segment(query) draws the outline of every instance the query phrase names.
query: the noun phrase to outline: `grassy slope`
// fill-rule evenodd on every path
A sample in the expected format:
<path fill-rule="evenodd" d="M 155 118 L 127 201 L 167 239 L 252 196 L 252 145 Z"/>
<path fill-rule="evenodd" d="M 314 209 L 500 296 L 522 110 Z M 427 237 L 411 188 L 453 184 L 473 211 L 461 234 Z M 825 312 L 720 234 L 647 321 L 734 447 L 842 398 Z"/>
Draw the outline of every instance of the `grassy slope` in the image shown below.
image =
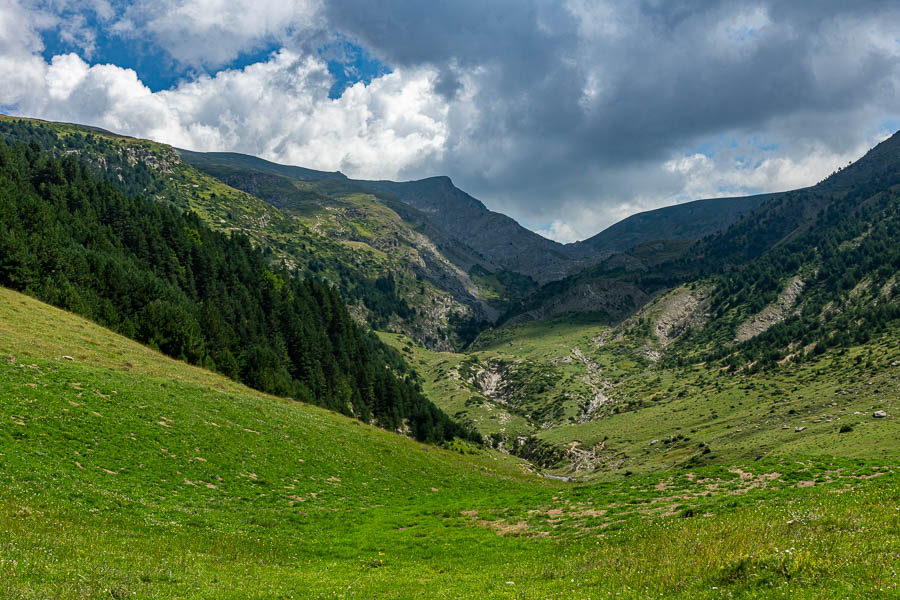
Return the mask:
<path fill-rule="evenodd" d="M 713 598 L 728 590 L 736 596 L 845 597 L 898 592 L 894 568 L 900 552 L 900 473 L 888 464 L 845 461 L 754 464 L 735 471 L 713 468 L 583 486 L 534 479 L 497 455 L 471 456 L 425 446 L 313 407 L 264 396 L 207 372 L 165 358 L 83 320 L 13 292 L 0 290 L 0 575 L 0 596 L 7 598 L 171 598 L 454 597 L 481 598 L 662 597 Z"/>
<path fill-rule="evenodd" d="M 900 409 L 900 345 L 896 331 L 868 344 L 843 352 L 830 352 L 817 361 L 752 375 L 726 372 L 701 365 L 679 369 L 661 367 L 647 358 L 647 353 L 659 347 L 656 339 L 642 333 L 632 320 L 615 329 L 572 318 L 549 321 L 528 322 L 482 334 L 468 355 L 432 353 L 398 338 L 382 337 L 405 353 L 427 381 L 426 392 L 432 400 L 450 414 L 466 420 L 487 436 L 497 432 L 510 438 L 531 434 L 564 455 L 550 472 L 579 476 L 607 476 L 611 473 L 654 472 L 706 464 L 730 464 L 763 456 L 826 455 L 892 460 L 900 459 L 900 424 L 895 417 Z M 496 417 L 505 410 L 516 417 L 515 412 L 485 398 L 457 376 L 461 365 L 476 359 L 482 365 L 492 358 L 514 363 L 521 360 L 538 366 L 526 372 L 512 373 L 509 378 L 538 379 L 543 368 L 557 375 L 542 392 L 530 394 L 525 404 L 530 413 L 559 401 L 564 410 L 550 428 L 542 428 L 540 420 L 523 418 L 504 423 Z M 571 351 L 575 349 L 595 365 L 594 382 L 606 381 L 605 395 L 611 400 L 579 425 L 575 421 L 591 392 L 585 382 L 589 368 Z M 889 419 L 873 419 L 874 410 L 887 410 Z M 853 431 L 839 432 L 847 424 Z M 576 452 L 567 451 L 577 441 Z"/>
<path fill-rule="evenodd" d="M 506 446 L 518 437 L 531 435 L 546 425 L 558 425 L 576 419 L 593 393 L 585 380 L 588 375 L 588 368 L 572 354 L 573 348 L 589 348 L 599 329 L 608 329 L 586 318 L 531 321 L 482 334 L 467 353 L 433 352 L 400 335 L 380 334 L 383 340 L 401 351 L 425 378 L 425 394 L 451 415 L 474 426 L 484 435 L 499 434 L 507 439 Z M 474 381 L 474 375 L 480 370 L 504 370 L 503 379 L 509 383 L 508 394 L 512 397 L 501 402 L 484 395 Z"/>

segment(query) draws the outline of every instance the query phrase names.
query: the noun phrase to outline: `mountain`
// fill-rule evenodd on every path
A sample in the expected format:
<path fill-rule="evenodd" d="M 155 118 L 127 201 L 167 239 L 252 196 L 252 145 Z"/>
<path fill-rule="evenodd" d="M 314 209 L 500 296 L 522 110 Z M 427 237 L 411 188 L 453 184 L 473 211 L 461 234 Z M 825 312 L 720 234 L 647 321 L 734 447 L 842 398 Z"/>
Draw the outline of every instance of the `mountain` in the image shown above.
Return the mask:
<path fill-rule="evenodd" d="M 866 236 L 865 229 L 890 227 L 900 164 L 900 139 L 895 133 L 856 162 L 814 186 L 793 191 L 717 201 L 701 201 L 639 214 L 620 222 L 582 244 L 614 252 L 595 265 L 562 280 L 549 283 L 518 302 L 502 317 L 501 322 L 515 322 L 531 318 L 544 318 L 569 312 L 607 313 L 615 322 L 641 308 L 646 300 L 686 282 L 735 270 L 736 289 L 745 284 L 744 293 L 768 285 L 766 297 L 772 300 L 802 265 L 815 271 L 826 240 L 840 239 L 856 248 L 859 243 L 847 238 L 851 222 L 857 235 Z M 787 251 L 792 258 L 777 258 L 785 264 L 772 270 L 763 256 L 774 256 Z M 762 278 L 762 273 L 776 274 L 760 283 L 752 279 L 751 272 Z M 645 234 L 669 236 L 656 241 L 648 241 Z M 881 242 L 890 246 L 891 234 L 884 231 Z M 869 269 L 867 260 L 851 273 Z M 732 220 L 730 225 L 718 232 L 711 231 Z M 865 246 L 861 251 L 872 254 L 879 252 Z M 691 225 L 691 214 L 697 217 L 697 226 Z M 890 262 L 890 252 L 880 255 Z M 709 232 L 699 239 L 694 238 L 704 231 Z"/>
<path fill-rule="evenodd" d="M 277 166 L 267 166 L 265 171 L 233 166 L 220 176 L 255 193 L 244 192 L 192 166 L 172 147 L 151 141 L 111 135 L 93 128 L 7 117 L 0 118 L 0 135 L 9 143 L 34 144 L 57 157 L 69 156 L 88 166 L 94 174 L 131 195 L 140 194 L 196 214 L 216 231 L 244 233 L 262 250 L 274 268 L 285 268 L 337 287 L 355 318 L 372 326 L 404 332 L 432 347 L 449 349 L 464 343 L 477 333 L 478 324 L 491 320 L 505 307 L 508 298 L 537 286 L 527 278 L 504 272 L 463 245 L 437 231 L 421 214 L 403 203 L 382 201 L 350 182 L 334 179 L 303 181 L 280 175 Z M 227 155 L 218 162 L 259 164 L 257 160 L 240 155 Z M 467 271 L 476 264 L 480 268 L 470 276 Z"/>
<path fill-rule="evenodd" d="M 305 171 L 240 155 L 211 155 L 180 151 L 182 158 L 193 166 L 227 184 L 264 200 L 307 227 L 308 231 L 338 243 L 368 249 L 384 263 L 386 271 L 399 279 L 399 288 L 405 292 L 404 299 L 426 322 L 419 326 L 418 332 L 407 324 L 394 322 L 393 327 L 403 327 L 418 339 L 434 347 L 449 348 L 456 339 L 470 339 L 472 328 L 494 320 L 508 305 L 538 285 L 528 277 L 504 268 L 437 226 L 427 214 L 389 194 L 371 189 L 362 183 L 338 177 L 325 177 L 318 179 L 301 179 Z M 432 294 L 422 295 L 420 281 L 426 282 L 451 299 L 450 304 Z"/>
<path fill-rule="evenodd" d="M 264 255 L 269 271 L 316 279 L 338 292 L 357 322 L 370 326 L 424 375 L 417 383 L 435 405 L 506 452 L 515 453 L 562 477 L 658 467 L 638 424 L 647 416 L 696 430 L 709 415 L 700 398 L 715 398 L 713 413 L 732 415 L 721 424 L 748 419 L 731 400 L 750 375 L 768 387 L 788 372 L 797 386 L 812 388 L 803 378 L 825 365 L 839 365 L 845 375 L 825 378 L 816 393 L 830 395 L 836 386 L 855 389 L 854 373 L 870 364 L 879 369 L 899 358 L 888 342 L 897 322 L 896 272 L 897 138 L 891 138 L 857 162 L 814 187 L 757 197 L 696 202 L 633 216 L 580 246 L 595 264 L 539 287 L 535 279 L 504 267 L 439 226 L 440 207 L 459 202 L 478 213 L 486 208 L 442 179 L 403 183 L 351 181 L 336 174 L 312 173 L 317 179 L 297 179 L 308 173 L 238 155 L 183 155 L 169 146 L 64 125 L 0 119 L 0 131 L 7 139 L 32 143 L 57 157 L 68 156 L 128 194 L 141 194 L 197 216 L 215 231 L 245 234 Z M 678 441 L 679 462 L 744 459 L 759 445 L 735 446 L 718 424 L 707 441 L 729 448 L 716 455 Z M 569 447 L 573 442 L 599 444 L 609 434 L 604 453 Z M 613 437 L 607 428 L 612 425 L 635 433 Z M 578 257 L 559 263 L 575 269 Z M 504 313 L 493 328 L 488 325 L 497 313 Z"/>
<path fill-rule="evenodd" d="M 582 252 L 591 251 L 603 254 L 628 252 L 643 244 L 665 240 L 696 240 L 727 229 L 731 224 L 777 194 L 763 194 L 754 196 L 707 199 L 694 201 L 635 214 L 609 227 L 591 238 L 577 242 L 573 246 Z"/>
<path fill-rule="evenodd" d="M 72 155 L 59 159 L 33 145 L 8 146 L 0 139 L 0 285 L 28 292 L 55 305 L 77 312 L 174 357 L 215 370 L 262 391 L 314 403 L 393 430 L 406 431 L 420 440 L 443 441 L 468 434 L 419 393 L 417 378 L 397 353 L 355 323 L 335 291 L 312 279 L 302 279 L 286 269 L 271 269 L 263 253 L 241 234 L 214 232 L 196 215 L 125 193 L 98 178 Z"/>
<path fill-rule="evenodd" d="M 451 293 L 455 300 L 469 307 L 468 320 L 455 322 L 459 331 L 467 331 L 480 320 L 490 322 L 503 312 L 523 312 L 521 306 L 530 304 L 529 317 L 534 318 L 581 310 L 586 305 L 619 319 L 639 309 L 655 291 L 605 279 L 601 282 L 580 284 L 566 297 L 547 303 L 539 302 L 540 310 L 524 296 L 536 287 L 532 281 L 555 281 L 572 272 L 570 279 L 584 280 L 581 270 L 600 261 L 602 273 L 620 267 L 645 270 L 680 255 L 697 239 L 717 232 L 769 197 L 769 195 L 699 201 L 642 213 L 629 218 L 584 242 L 562 246 L 524 229 L 508 217 L 488 210 L 481 202 L 455 187 L 449 178 L 438 177 L 408 182 L 348 180 L 341 175 L 300 169 L 237 154 L 180 152 L 183 158 L 197 168 L 230 185 L 261 198 L 314 226 L 336 217 L 336 202 L 371 193 L 374 200 L 400 215 L 404 224 L 430 240 L 445 260 L 433 261 L 438 268 L 419 271 L 427 281 Z M 350 230 L 351 239 L 358 243 L 383 244 L 383 235 L 367 238 L 356 235 Z M 355 208 L 352 213 L 374 231 L 372 214 Z M 386 233 L 392 244 L 410 237 L 390 228 Z M 329 235 L 345 236 L 348 230 L 340 226 Z M 450 263 L 451 269 L 439 268 Z"/>
<path fill-rule="evenodd" d="M 417 181 L 405 182 L 377 181 L 356 181 L 359 185 L 393 197 L 421 211 L 439 228 L 456 239 L 460 240 L 493 262 L 508 270 L 526 275 L 541 283 L 561 278 L 576 268 L 571 252 L 563 245 L 543 237 L 522 227 L 515 221 L 505 215 L 488 210 L 481 202 L 454 186 L 449 177 L 434 177 Z"/>

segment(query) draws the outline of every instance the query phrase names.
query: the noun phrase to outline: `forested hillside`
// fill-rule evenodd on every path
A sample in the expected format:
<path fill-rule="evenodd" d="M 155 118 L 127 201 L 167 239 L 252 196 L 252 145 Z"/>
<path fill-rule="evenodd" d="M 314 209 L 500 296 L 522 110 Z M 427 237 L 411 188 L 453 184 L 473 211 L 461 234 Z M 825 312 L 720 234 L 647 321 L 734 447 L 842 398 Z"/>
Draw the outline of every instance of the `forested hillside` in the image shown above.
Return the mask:
<path fill-rule="evenodd" d="M 769 202 L 730 230 L 697 246 L 694 259 L 711 271 L 729 269 L 717 279 L 709 302 L 710 322 L 701 330 L 692 331 L 673 351 L 673 360 L 684 360 L 696 347 L 707 351 L 695 355 L 699 358 L 724 359 L 732 369 L 751 363 L 752 368 L 770 367 L 787 358 L 796 361 L 821 354 L 829 347 L 845 348 L 867 342 L 872 336 L 884 332 L 890 323 L 900 318 L 900 286 L 896 285 L 900 267 L 900 246 L 897 242 L 900 220 L 900 133 L 876 147 L 861 160 L 813 188 L 785 194 Z"/>
<path fill-rule="evenodd" d="M 263 391 L 315 403 L 390 429 L 405 429 L 419 440 L 434 441 L 469 435 L 420 394 L 417 378 L 400 356 L 354 322 L 336 292 L 317 282 L 297 278 L 288 268 L 274 269 L 244 234 L 214 232 L 197 216 L 140 196 L 130 195 L 99 179 L 72 155 L 59 160 L 33 143 L 9 147 L 0 140 L 0 283 L 85 316 L 174 357 L 215 370 Z"/>
<path fill-rule="evenodd" d="M 152 141 L 131 138 L 84 126 L 0 116 L 0 134 L 9 144 L 34 142 L 56 157 L 71 156 L 89 167 L 93 174 L 130 194 L 139 194 L 196 214 L 214 230 L 243 233 L 264 252 L 270 265 L 287 267 L 335 288 L 356 320 L 375 328 L 402 332 L 431 347 L 448 349 L 462 344 L 475 333 L 471 331 L 497 312 L 493 305 L 504 302 L 510 290 L 498 281 L 503 275 L 469 276 L 466 272 L 479 261 L 495 270 L 468 248 L 439 232 L 415 209 L 400 202 L 377 198 L 348 180 L 321 178 L 330 174 L 274 164 L 245 155 L 183 153 L 187 161 L 172 147 Z M 188 163 L 199 158 L 204 173 Z M 309 176 L 313 181 L 295 179 Z"/>

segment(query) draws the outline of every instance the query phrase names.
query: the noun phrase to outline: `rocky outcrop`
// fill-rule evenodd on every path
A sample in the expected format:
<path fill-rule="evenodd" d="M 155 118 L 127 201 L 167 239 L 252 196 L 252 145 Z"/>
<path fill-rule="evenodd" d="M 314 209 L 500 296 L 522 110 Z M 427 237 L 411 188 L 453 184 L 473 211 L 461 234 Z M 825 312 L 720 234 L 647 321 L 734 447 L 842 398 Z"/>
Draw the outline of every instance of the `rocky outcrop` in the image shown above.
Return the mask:
<path fill-rule="evenodd" d="M 742 342 L 750 339 L 764 332 L 773 326 L 783 321 L 791 312 L 805 285 L 800 276 L 794 276 L 779 296 L 777 300 L 739 326 L 736 334 L 735 341 Z"/>
<path fill-rule="evenodd" d="M 648 310 L 652 323 L 652 333 L 661 346 L 665 348 L 691 327 L 701 327 L 709 317 L 708 312 L 709 289 L 705 288 L 690 289 L 682 286 L 658 299 Z"/>

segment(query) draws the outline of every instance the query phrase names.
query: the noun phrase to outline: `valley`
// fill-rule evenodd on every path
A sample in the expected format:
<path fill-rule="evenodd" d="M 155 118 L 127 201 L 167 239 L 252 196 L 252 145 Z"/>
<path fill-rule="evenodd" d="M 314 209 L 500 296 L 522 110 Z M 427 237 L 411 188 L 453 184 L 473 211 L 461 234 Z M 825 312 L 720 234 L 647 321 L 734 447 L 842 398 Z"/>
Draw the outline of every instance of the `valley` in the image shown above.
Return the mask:
<path fill-rule="evenodd" d="M 814 187 L 774 194 L 691 202 L 635 215 L 580 243 L 562 244 L 540 237 L 439 177 L 407 182 L 359 180 L 234 153 L 198 153 L 76 125 L 1 117 L 0 136 L 0 596 L 12 598 L 404 598 L 459 597 L 548 598 L 894 597 L 900 537 L 900 287 L 900 133 Z"/>
<path fill-rule="evenodd" d="M 261 394 L 222 377 L 163 356 L 85 320 L 7 290 L 0 290 L 0 420 L 0 594 L 7 598 L 272 598 L 434 597 L 443 594 L 504 598 L 630 597 L 717 598 L 722 594 L 803 598 L 895 595 L 900 481 L 894 454 L 862 449 L 870 458 L 780 457 L 603 480 L 586 485 L 536 477 L 525 464 L 504 453 L 463 446 L 444 449 L 422 444 L 316 407 Z"/>

